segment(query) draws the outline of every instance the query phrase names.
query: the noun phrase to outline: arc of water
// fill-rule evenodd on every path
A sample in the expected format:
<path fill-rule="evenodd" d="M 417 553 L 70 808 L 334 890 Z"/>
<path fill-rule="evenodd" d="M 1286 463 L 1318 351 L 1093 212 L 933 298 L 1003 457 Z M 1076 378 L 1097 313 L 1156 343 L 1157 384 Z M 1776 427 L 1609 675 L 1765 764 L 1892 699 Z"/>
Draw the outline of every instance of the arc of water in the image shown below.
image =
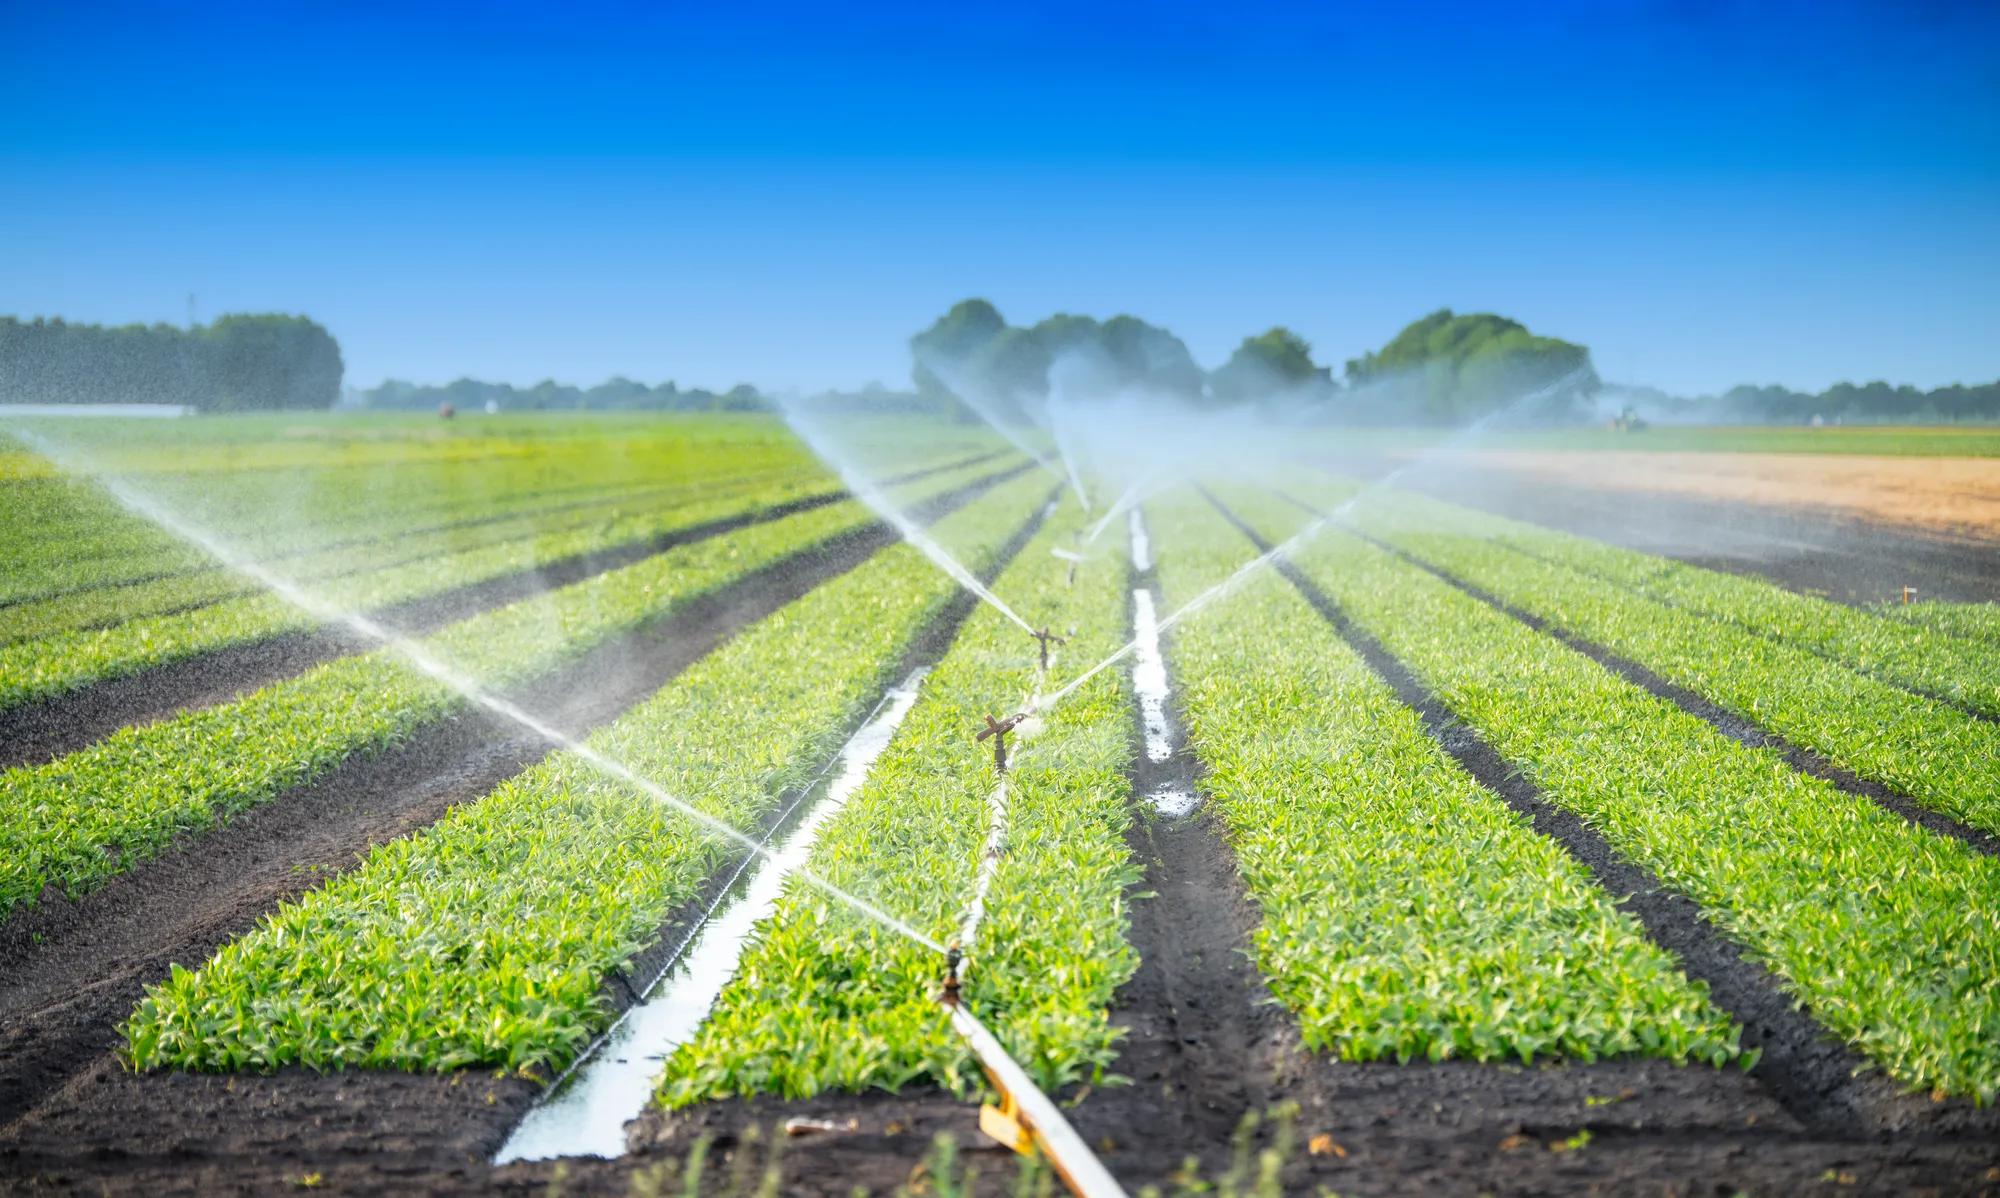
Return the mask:
<path fill-rule="evenodd" d="M 603 774 L 684 815 L 710 834 L 767 860 L 775 857 L 771 849 L 674 795 L 621 762 L 572 737 L 463 675 L 419 643 L 362 614 L 342 609 L 244 553 L 217 532 L 169 508 L 117 476 L 91 469 L 81 457 L 30 431 L 15 428 L 12 434 L 67 471 L 89 475 L 124 508 L 207 552 L 228 567 L 249 577 L 319 622 L 341 624 L 389 650 L 416 669 L 459 693 L 463 698 L 563 749 Z M 830 897 L 897 934 L 943 955 L 945 947 L 882 909 L 801 867 L 795 874 Z"/>
<path fill-rule="evenodd" d="M 1579 368 L 1482 416 L 1439 445 L 1427 447 L 1390 472 L 1358 489 L 1354 494 L 1283 541 L 1239 567 L 1226 578 L 1192 598 L 1158 622 L 1157 633 L 1162 634 L 1240 588 L 1253 575 L 1282 557 L 1287 557 L 1330 526 L 1344 519 L 1359 503 L 1444 454 L 1454 452 L 1486 432 L 1499 419 L 1574 382 L 1589 372 Z M 1044 710 L 1063 700 L 1098 674 L 1139 650 L 1137 637 L 1041 701 Z"/>
<path fill-rule="evenodd" d="M 780 399 L 777 406 L 789 425 L 815 453 L 838 473 L 852 494 L 890 523 L 910 543 L 953 579 L 1031 635 L 1035 629 L 887 497 L 878 484 L 864 474 L 847 453 L 842 452 L 818 421 L 806 413 L 797 401 Z"/>
<path fill-rule="evenodd" d="M 1063 416 L 1065 405 L 1058 392 L 1052 391 L 1049 401 L 1050 430 L 1071 487 L 1078 499 L 1083 511 L 1087 516 L 1091 511 L 1091 504 L 1080 477 L 1071 432 Z"/>

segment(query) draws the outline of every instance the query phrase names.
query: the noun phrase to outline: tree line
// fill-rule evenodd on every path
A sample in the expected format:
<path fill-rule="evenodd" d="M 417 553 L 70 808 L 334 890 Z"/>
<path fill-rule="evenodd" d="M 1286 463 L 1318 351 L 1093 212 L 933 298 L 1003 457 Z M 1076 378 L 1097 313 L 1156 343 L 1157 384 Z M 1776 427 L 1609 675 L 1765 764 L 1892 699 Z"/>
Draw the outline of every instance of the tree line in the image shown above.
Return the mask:
<path fill-rule="evenodd" d="M 1975 385 L 1955 384 L 1928 390 L 1880 381 L 1859 384 L 1840 382 L 1820 392 L 1798 391 L 1775 385 L 1741 385 L 1719 395 L 1688 398 L 1671 396 L 1648 388 L 1626 388 L 1622 392 L 1638 411 L 1654 418 L 1694 423 L 1793 424 L 1834 423 L 1902 423 L 1919 424 L 2000 421 L 2000 382 Z"/>
<path fill-rule="evenodd" d="M 528 388 L 463 378 L 441 385 L 420 384 L 391 379 L 374 388 L 349 392 L 349 406 L 380 410 L 435 410 L 449 404 L 454 411 L 560 411 L 583 410 L 610 411 L 658 410 L 692 412 L 755 412 L 775 410 L 774 405 L 750 384 L 740 384 L 722 393 L 699 388 L 680 389 L 672 380 L 653 386 L 616 376 L 605 382 L 586 388 L 545 380 Z"/>
<path fill-rule="evenodd" d="M 148 403 L 180 405 L 203 411 L 330 408 L 339 398 L 344 366 L 338 344 L 326 329 L 301 315 L 226 315 L 209 324 L 183 328 L 163 324 L 115 326 L 70 323 L 58 318 L 29 320 L 0 316 L 0 403 L 67 404 Z"/>
<path fill-rule="evenodd" d="M 1019 412 L 1056 394 L 1086 401 L 1120 395 L 1156 397 L 1209 408 L 1247 404 L 1315 412 L 1349 420 L 1452 422 L 1530 396 L 1533 416 L 1558 419 L 1581 414 L 1599 384 L 1584 347 L 1532 333 L 1516 322 L 1488 314 L 1458 315 L 1443 309 L 1408 325 L 1381 350 L 1347 362 L 1344 379 L 1314 360 L 1311 343 L 1282 325 L 1243 339 L 1225 362 L 1211 372 L 1201 369 L 1182 340 L 1169 331 L 1126 314 L 1103 321 L 1062 313 L 1026 327 L 1011 326 L 989 301 L 974 299 L 960 302 L 911 340 L 914 382 L 920 394 L 957 398 L 1004 413 Z"/>

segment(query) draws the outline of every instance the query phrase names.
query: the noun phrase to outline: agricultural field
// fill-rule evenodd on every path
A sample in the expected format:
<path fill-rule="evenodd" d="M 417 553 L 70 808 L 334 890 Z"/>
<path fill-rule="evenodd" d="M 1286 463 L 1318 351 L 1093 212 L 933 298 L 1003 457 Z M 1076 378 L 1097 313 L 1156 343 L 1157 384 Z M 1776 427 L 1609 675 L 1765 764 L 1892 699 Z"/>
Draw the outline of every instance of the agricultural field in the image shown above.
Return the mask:
<path fill-rule="evenodd" d="M 1457 452 L 1413 433 L 1289 437 L 1173 472 L 997 435 L 985 425 L 852 416 L 802 441 L 778 416 L 552 415 L 459 418 L 328 415 L 0 425 L 0 1191 L 29 1193 L 1050 1194 L 1078 1152 L 1128 1194 L 1651 1193 L 2000 1193 L 2000 606 L 1984 548 L 1873 528 L 1884 556 L 1956 578 L 1919 596 L 1830 593 L 1785 566 L 1657 551 L 1397 466 Z M 1675 447 L 1714 453 L 1991 456 L 1991 443 L 1951 429 L 1690 432 Z M 993 1052 L 1067 1121 L 1052 1160 L 999 1147 L 981 1103 L 1004 1104 Z M 1506 452 L 1599 453 L 1596 433 Z"/>

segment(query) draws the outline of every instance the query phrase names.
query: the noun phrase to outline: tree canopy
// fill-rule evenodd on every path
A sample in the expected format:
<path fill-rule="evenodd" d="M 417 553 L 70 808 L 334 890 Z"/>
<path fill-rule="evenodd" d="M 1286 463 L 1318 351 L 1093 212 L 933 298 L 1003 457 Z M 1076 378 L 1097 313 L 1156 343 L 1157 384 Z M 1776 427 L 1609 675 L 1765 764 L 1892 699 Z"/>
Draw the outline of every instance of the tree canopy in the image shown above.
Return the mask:
<path fill-rule="evenodd" d="M 1318 366 L 1312 359 L 1310 343 L 1284 326 L 1276 326 L 1261 334 L 1245 338 L 1228 360 L 1210 376 L 1210 388 L 1216 400 L 1226 403 L 1294 398 L 1322 398 L 1334 390 L 1330 369 Z"/>
<path fill-rule="evenodd" d="M 970 299 L 956 304 L 928 328 L 912 338 L 913 379 L 920 393 L 936 397 L 955 395 L 1008 409 L 1045 401 L 1054 389 L 1084 400 L 1134 391 L 1196 401 L 1202 395 L 1203 373 L 1184 344 L 1170 332 L 1126 314 L 1103 321 L 1084 315 L 1057 314 L 1029 327 L 1011 326 L 988 300 Z"/>
<path fill-rule="evenodd" d="M 1500 407 L 1528 400 L 1523 417 L 1556 418 L 1575 415 L 1583 399 L 1600 387 L 1587 348 L 1555 338 L 1536 335 L 1514 320 L 1488 313 L 1458 315 L 1442 308 L 1408 325 L 1380 350 L 1346 362 L 1348 385 L 1372 391 L 1366 402 L 1372 407 L 1385 401 L 1406 417 L 1447 423 L 1474 418 Z"/>
<path fill-rule="evenodd" d="M 0 316 L 0 403 L 92 404 L 107 403 L 165 403 L 212 411 L 330 408 L 339 398 L 344 365 L 337 342 L 322 326 L 300 315 L 226 315 L 208 325 L 184 329 L 163 324 L 113 327 L 65 322 L 60 318 L 26 321 Z"/>

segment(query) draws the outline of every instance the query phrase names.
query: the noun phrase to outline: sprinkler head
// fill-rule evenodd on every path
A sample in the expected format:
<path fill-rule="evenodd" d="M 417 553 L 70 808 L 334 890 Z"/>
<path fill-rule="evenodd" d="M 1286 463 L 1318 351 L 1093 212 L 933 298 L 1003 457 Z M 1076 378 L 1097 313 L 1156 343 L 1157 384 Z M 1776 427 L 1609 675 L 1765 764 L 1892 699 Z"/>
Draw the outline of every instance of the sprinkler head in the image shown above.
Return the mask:
<path fill-rule="evenodd" d="M 953 940 L 947 950 L 947 970 L 939 1000 L 946 1006 L 956 1007 L 960 1000 L 960 987 L 959 970 L 964 958 L 958 941 Z"/>
<path fill-rule="evenodd" d="M 1048 651 L 1051 643 L 1060 644 L 1065 643 L 1067 638 L 1053 634 L 1045 627 L 1034 631 L 1031 635 L 1039 642 L 1039 658 L 1041 671 L 1047 672 L 1048 667 Z"/>
<path fill-rule="evenodd" d="M 1016 727 L 1025 717 L 1025 713 L 1017 713 L 997 722 L 991 715 L 985 716 L 986 728 L 976 735 L 976 741 L 984 741 L 992 737 L 994 743 L 994 756 L 996 772 L 1002 775 L 1006 773 L 1006 755 L 1005 740 L 1007 733 Z"/>

